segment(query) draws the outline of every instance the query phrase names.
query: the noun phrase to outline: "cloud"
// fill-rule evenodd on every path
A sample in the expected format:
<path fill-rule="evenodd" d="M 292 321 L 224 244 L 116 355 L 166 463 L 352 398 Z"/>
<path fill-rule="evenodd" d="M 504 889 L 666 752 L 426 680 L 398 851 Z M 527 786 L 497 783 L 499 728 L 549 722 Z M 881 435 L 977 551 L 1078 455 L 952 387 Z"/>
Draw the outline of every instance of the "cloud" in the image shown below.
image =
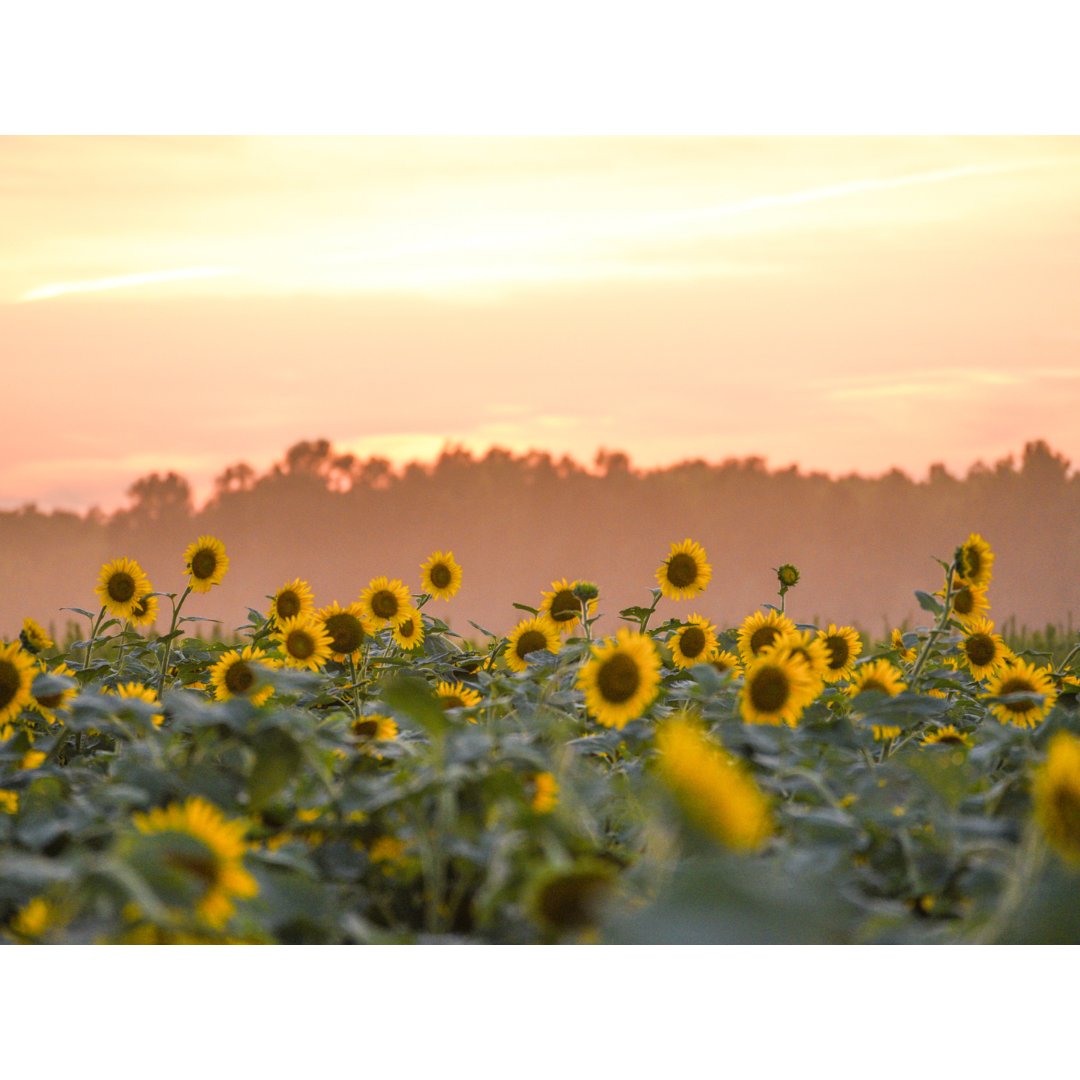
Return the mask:
<path fill-rule="evenodd" d="M 235 276 L 240 272 L 234 269 L 216 267 L 191 267 L 169 270 L 144 272 L 79 281 L 51 283 L 32 289 L 20 298 L 20 302 L 30 302 L 51 299 L 70 294 L 105 291 L 191 280 Z"/>

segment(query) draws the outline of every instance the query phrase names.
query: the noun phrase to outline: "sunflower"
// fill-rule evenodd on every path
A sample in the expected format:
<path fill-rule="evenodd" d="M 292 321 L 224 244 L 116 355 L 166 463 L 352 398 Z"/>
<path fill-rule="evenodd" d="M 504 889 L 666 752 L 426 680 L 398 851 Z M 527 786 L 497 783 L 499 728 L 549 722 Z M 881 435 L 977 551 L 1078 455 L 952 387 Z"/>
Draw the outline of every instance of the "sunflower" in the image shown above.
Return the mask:
<path fill-rule="evenodd" d="M 659 727 L 656 738 L 659 773 L 689 817 L 724 845 L 739 851 L 759 850 L 774 828 L 768 803 L 755 782 L 734 757 L 707 736 L 695 719 L 684 713 L 673 716 Z"/>
<path fill-rule="evenodd" d="M 211 535 L 204 535 L 187 547 L 184 553 L 185 568 L 189 575 L 189 586 L 193 591 L 203 593 L 209 592 L 212 586 L 220 584 L 228 568 L 230 562 L 222 542 Z"/>
<path fill-rule="evenodd" d="M 540 873 L 529 888 L 527 906 L 532 917 L 547 933 L 555 935 L 589 932 L 598 924 L 615 888 L 616 869 L 609 863 L 594 859 L 584 859 L 570 866 L 550 866 Z"/>
<path fill-rule="evenodd" d="M 588 711 L 600 725 L 622 729 L 629 721 L 641 716 L 656 696 L 660 681 L 660 657 L 651 638 L 623 627 L 614 637 L 591 647 L 591 659 L 581 668 L 576 686 L 583 691 Z"/>
<path fill-rule="evenodd" d="M 709 662 L 717 651 L 717 642 L 716 627 L 699 614 L 693 614 L 688 619 L 686 624 L 676 630 L 668 642 L 671 651 L 674 664 L 681 669 L 686 669 L 696 664 Z"/>
<path fill-rule="evenodd" d="M 663 595 L 673 600 L 690 599 L 705 589 L 712 576 L 712 569 L 701 546 L 687 538 L 681 544 L 672 543 L 668 556 L 656 571 L 656 578 Z"/>
<path fill-rule="evenodd" d="M 339 662 L 345 662 L 351 655 L 355 660 L 370 632 L 370 627 L 366 620 L 364 610 L 358 602 L 343 608 L 336 601 L 330 605 L 319 610 L 315 616 L 330 639 L 330 646 L 333 659 Z"/>
<path fill-rule="evenodd" d="M 794 656 L 786 645 L 780 644 L 764 649 L 746 668 L 744 685 L 740 695 L 740 711 L 745 723 L 777 725 L 783 723 L 795 728 L 805 708 L 815 697 L 818 682 L 803 656 Z"/>
<path fill-rule="evenodd" d="M 989 707 L 991 712 L 1003 723 L 1010 723 L 1021 728 L 1033 728 L 1046 717 L 1053 707 L 1057 694 L 1047 668 L 1040 668 L 1017 658 L 995 671 L 986 683 L 986 697 L 991 698 L 1012 695 L 1026 695 L 1018 700 L 1010 702 L 990 702 Z"/>
<path fill-rule="evenodd" d="M 130 623 L 140 627 L 153 625 L 159 612 L 159 604 L 157 595 L 145 594 L 137 599 L 128 618 Z"/>
<path fill-rule="evenodd" d="M 473 708 L 481 703 L 481 695 L 475 690 L 458 681 L 454 682 L 440 681 L 435 689 L 440 704 L 444 710 L 454 708 Z"/>
<path fill-rule="evenodd" d="M 887 741 L 891 739 L 896 738 L 901 734 L 901 727 L 893 725 L 872 725 L 872 734 L 875 741 Z"/>
<path fill-rule="evenodd" d="M 533 794 L 530 804 L 531 808 L 535 813 L 542 814 L 550 813 L 558 803 L 559 786 L 557 780 L 551 772 L 541 772 L 533 776 L 532 781 Z"/>
<path fill-rule="evenodd" d="M 56 711 L 67 711 L 68 703 L 80 693 L 77 685 L 54 693 L 33 694 L 30 706 L 43 716 L 50 724 L 57 721 Z M 56 668 L 45 673 L 54 676 L 60 676 L 75 680 L 76 672 L 65 663 L 60 663 Z"/>
<path fill-rule="evenodd" d="M 355 738 L 364 742 L 375 741 L 388 741 L 396 739 L 399 733 L 399 729 L 395 720 L 387 716 L 379 714 L 371 714 L 354 719 L 350 724 L 350 731 Z"/>
<path fill-rule="evenodd" d="M 742 665 L 740 657 L 726 649 L 717 652 L 710 658 L 709 663 L 721 674 L 729 674 L 737 676 L 741 673 Z"/>
<path fill-rule="evenodd" d="M 920 743 L 921 746 L 941 745 L 948 746 L 962 746 L 969 748 L 973 746 L 973 741 L 970 735 L 961 732 L 953 725 L 945 725 L 931 732 L 927 733 Z"/>
<path fill-rule="evenodd" d="M 408 651 L 416 648 L 423 644 L 425 636 L 425 632 L 422 618 L 417 608 L 410 606 L 403 610 L 398 622 L 392 625 L 391 635 L 400 648 Z"/>
<path fill-rule="evenodd" d="M 161 726 L 164 719 L 157 692 L 153 689 L 136 680 L 119 684 L 114 688 L 105 688 L 103 693 L 110 696 L 115 696 L 124 701 L 139 701 L 154 707 L 153 724 L 157 727 Z"/>
<path fill-rule="evenodd" d="M 973 584 L 957 577 L 954 581 L 954 590 L 951 597 L 950 603 L 952 615 L 962 624 L 967 625 L 972 621 L 984 616 L 989 610 L 989 604 L 986 587 Z M 944 596 L 944 589 L 936 595 Z"/>
<path fill-rule="evenodd" d="M 301 615 L 281 623 L 275 636 L 283 654 L 283 662 L 287 667 L 317 671 L 323 668 L 330 658 L 332 639 L 317 619 L 311 615 Z"/>
<path fill-rule="evenodd" d="M 548 616 L 562 634 L 570 634 L 582 617 L 583 602 L 575 590 L 584 583 L 579 580 L 570 581 L 564 578 L 552 583 L 550 591 L 543 591 L 540 613 Z M 589 619 L 595 614 L 596 599 L 589 599 L 584 609 Z"/>
<path fill-rule="evenodd" d="M 972 533 L 961 546 L 958 553 L 958 569 L 960 577 L 972 585 L 988 587 L 992 578 L 992 569 L 995 557 L 990 547 L 979 534 Z"/>
<path fill-rule="evenodd" d="M 196 891 L 196 912 L 211 925 L 220 928 L 234 912 L 234 898 L 246 899 L 257 895 L 258 883 L 243 867 L 243 857 L 247 847 L 244 838 L 246 827 L 244 821 L 227 821 L 216 807 L 194 795 L 184 802 L 133 815 L 133 823 L 141 835 L 161 838 L 166 845 L 162 861 L 169 872 L 179 876 Z"/>
<path fill-rule="evenodd" d="M 974 679 L 981 679 L 1006 663 L 1012 658 L 1013 654 L 1000 635 L 993 633 L 994 622 L 984 619 L 979 619 L 968 626 L 968 632 L 961 645 L 961 653 Z"/>
<path fill-rule="evenodd" d="M 1059 853 L 1071 862 L 1080 864 L 1080 738 L 1063 731 L 1056 733 L 1050 741 L 1045 764 L 1035 771 L 1032 786 L 1034 816 L 1048 840 Z"/>
<path fill-rule="evenodd" d="M 902 672 L 887 660 L 878 659 L 864 662 L 854 669 L 847 692 L 853 698 L 864 692 L 879 692 L 891 697 L 908 688 L 902 680 Z"/>
<path fill-rule="evenodd" d="M 435 551 L 421 566 L 422 575 L 421 582 L 421 591 L 430 595 L 434 598 L 449 601 L 460 588 L 462 580 L 462 570 L 451 552 Z"/>
<path fill-rule="evenodd" d="M 850 626 L 838 627 L 834 624 L 830 624 L 826 631 L 819 630 L 818 635 L 824 642 L 829 651 L 828 668 L 824 675 L 825 681 L 831 683 L 850 677 L 856 660 L 863 648 L 859 634 Z"/>
<path fill-rule="evenodd" d="M 795 631 L 795 625 L 789 617 L 771 608 L 767 612 L 757 611 L 743 621 L 737 635 L 737 646 L 744 664 L 748 664 L 766 648 L 776 644 L 780 638 Z"/>
<path fill-rule="evenodd" d="M 900 629 L 893 629 L 891 633 L 890 642 L 892 648 L 897 654 L 899 659 L 905 663 L 909 664 L 914 662 L 917 656 L 916 649 L 905 644 L 904 639 L 904 635 Z"/>
<path fill-rule="evenodd" d="M 801 631 L 796 628 L 777 642 L 789 648 L 793 656 L 804 659 L 818 683 L 815 689 L 815 698 L 822 688 L 829 661 L 829 652 L 823 641 L 810 630 Z"/>
<path fill-rule="evenodd" d="M 23 620 L 23 626 L 19 636 L 23 648 L 32 654 L 36 654 L 53 647 L 54 643 L 45 630 L 33 619 L 28 617 Z"/>
<path fill-rule="evenodd" d="M 313 593 L 307 581 L 297 578 L 285 584 L 272 596 L 268 617 L 279 623 L 306 614 L 312 614 L 315 609 Z"/>
<path fill-rule="evenodd" d="M 541 651 L 558 652 L 561 646 L 559 632 L 554 622 L 544 614 L 521 621 L 509 635 L 507 648 L 505 653 L 508 665 L 514 672 L 523 672 L 527 670 L 529 654 Z"/>
<path fill-rule="evenodd" d="M 101 568 L 96 594 L 110 615 L 120 619 L 130 619 L 141 597 L 152 591 L 151 583 L 137 562 L 129 558 L 120 558 L 106 564 Z"/>
<path fill-rule="evenodd" d="M 32 704 L 32 684 L 37 668 L 31 656 L 16 643 L 0 646 L 0 739 L 6 738 L 7 724 L 19 715 L 23 707 Z"/>
<path fill-rule="evenodd" d="M 382 576 L 372 580 L 360 596 L 359 602 L 370 624 L 378 628 L 392 624 L 402 617 L 403 612 L 412 606 L 412 598 L 408 590 L 400 579 L 392 579 Z"/>
<path fill-rule="evenodd" d="M 224 701 L 234 698 L 245 698 L 257 707 L 263 704 L 274 694 L 274 687 L 265 683 L 262 671 L 273 664 L 264 651 L 253 646 L 247 646 L 240 650 L 234 649 L 227 652 L 210 669 L 209 674 L 216 701 Z"/>

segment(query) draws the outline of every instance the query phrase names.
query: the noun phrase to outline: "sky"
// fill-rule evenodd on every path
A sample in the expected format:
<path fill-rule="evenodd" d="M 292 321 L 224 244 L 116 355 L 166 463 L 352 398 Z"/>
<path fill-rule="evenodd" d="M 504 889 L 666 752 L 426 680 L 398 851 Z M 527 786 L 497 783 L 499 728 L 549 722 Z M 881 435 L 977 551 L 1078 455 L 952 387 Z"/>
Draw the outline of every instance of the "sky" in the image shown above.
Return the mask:
<path fill-rule="evenodd" d="M 1080 462 L 1080 138 L 476 138 L 2 137 L 0 146 L 0 321 L 8 413 L 0 439 L 0 507 L 116 508 L 133 480 L 152 471 L 179 470 L 203 497 L 226 465 L 243 460 L 263 469 L 300 439 L 324 437 L 354 453 L 430 461 L 447 444 L 545 449 L 590 462 L 599 447 L 624 450 L 638 466 L 758 455 L 772 466 L 875 475 L 897 466 L 918 477 L 935 461 L 961 473 L 977 460 L 992 462 L 1039 438 Z"/>

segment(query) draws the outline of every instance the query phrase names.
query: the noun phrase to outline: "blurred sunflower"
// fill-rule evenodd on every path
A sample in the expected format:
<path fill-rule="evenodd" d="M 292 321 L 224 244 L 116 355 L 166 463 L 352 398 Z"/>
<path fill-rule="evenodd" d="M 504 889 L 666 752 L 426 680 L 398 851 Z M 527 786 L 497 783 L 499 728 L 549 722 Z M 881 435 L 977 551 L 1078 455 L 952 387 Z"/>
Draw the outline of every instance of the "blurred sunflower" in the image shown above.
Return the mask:
<path fill-rule="evenodd" d="M 0 646 L 0 739 L 8 738 L 7 729 L 8 723 L 18 717 L 24 706 L 29 706 L 32 702 L 32 684 L 37 667 L 31 656 L 16 643 Z"/>
<path fill-rule="evenodd" d="M 279 623 L 306 614 L 312 614 L 315 609 L 313 593 L 308 582 L 299 577 L 285 584 L 272 596 L 268 616 Z"/>
<path fill-rule="evenodd" d="M 287 667 L 317 671 L 323 668 L 331 657 L 331 638 L 317 618 L 309 614 L 304 614 L 280 623 L 274 638 L 278 643 L 283 654 L 283 662 Z"/>
<path fill-rule="evenodd" d="M 960 646 L 961 653 L 974 679 L 981 679 L 1008 662 L 1013 655 L 1001 636 L 993 632 L 994 623 L 985 619 L 979 619 L 969 624 L 967 634 Z"/>
<path fill-rule="evenodd" d="M 829 651 L 828 665 L 824 677 L 826 682 L 831 683 L 850 677 L 856 660 L 863 648 L 861 640 L 854 628 L 847 626 L 839 627 L 831 623 L 826 630 L 819 630 L 818 635 Z"/>
<path fill-rule="evenodd" d="M 378 628 L 395 623 L 401 617 L 403 612 L 412 606 L 412 598 L 408 590 L 400 579 L 392 579 L 382 576 L 371 580 L 369 585 L 361 594 L 359 602 L 371 626 Z"/>
<path fill-rule="evenodd" d="M 771 608 L 764 612 L 759 610 L 744 620 L 740 627 L 737 637 L 737 645 L 744 664 L 748 664 L 765 649 L 776 644 L 783 637 L 795 631 L 795 625 L 789 617 Z"/>
<path fill-rule="evenodd" d="M 1032 786 L 1034 816 L 1050 844 L 1070 862 L 1080 863 L 1080 739 L 1068 732 L 1060 731 L 1050 739 L 1046 762 L 1035 770 Z"/>
<path fill-rule="evenodd" d="M 517 625 L 508 637 L 508 644 L 505 654 L 508 666 L 515 672 L 523 672 L 528 669 L 528 654 L 539 651 L 548 651 L 556 654 L 561 647 L 559 633 L 555 623 L 545 615 L 524 619 Z"/>
<path fill-rule="evenodd" d="M 26 651 L 32 654 L 36 654 L 53 647 L 54 643 L 45 630 L 33 619 L 28 617 L 23 620 L 23 626 L 19 636 L 21 644 Z"/>
<path fill-rule="evenodd" d="M 436 694 L 440 704 L 444 709 L 459 708 L 472 708 L 480 704 L 482 699 L 478 692 L 459 681 L 452 682 L 440 681 L 436 688 Z"/>
<path fill-rule="evenodd" d="M 229 567 L 230 562 L 222 542 L 213 536 L 204 535 L 188 546 L 184 553 L 185 568 L 189 575 L 189 586 L 193 591 L 201 593 L 209 592 L 214 585 L 220 584 Z M 146 592 L 153 591 L 147 587 Z"/>
<path fill-rule="evenodd" d="M 905 663 L 911 664 L 915 661 L 917 654 L 915 648 L 905 644 L 903 633 L 898 629 L 893 629 L 891 633 L 890 642 L 892 649 L 896 652 L 899 659 Z"/>
<path fill-rule="evenodd" d="M 847 689 L 847 694 L 853 698 L 864 692 L 879 692 L 891 697 L 895 696 L 907 688 L 907 684 L 903 682 L 903 673 L 886 659 L 879 659 L 868 661 L 856 667 L 851 677 L 851 684 Z"/>
<path fill-rule="evenodd" d="M 355 738 L 364 742 L 377 741 L 388 741 L 396 739 L 399 733 L 398 725 L 393 718 L 379 714 L 371 714 L 352 720 L 350 724 L 350 731 Z"/>
<path fill-rule="evenodd" d="M 995 557 L 988 543 L 978 534 L 972 533 L 959 549 L 958 570 L 960 577 L 970 584 L 977 586 L 988 586 L 992 578 L 992 569 Z"/>
<path fill-rule="evenodd" d="M 330 648 L 334 661 L 345 662 L 351 655 L 355 660 L 370 632 L 363 607 L 357 602 L 343 608 L 335 600 L 332 604 L 319 610 L 315 616 L 330 639 Z"/>
<path fill-rule="evenodd" d="M 274 694 L 274 687 L 265 682 L 263 671 L 274 664 L 263 650 L 249 645 L 240 650 L 234 649 L 223 654 L 220 660 L 210 668 L 209 675 L 216 701 L 225 701 L 234 698 L 245 698 L 257 707 L 263 704 Z"/>
<path fill-rule="evenodd" d="M 153 625 L 159 613 L 159 604 L 157 595 L 144 594 L 137 599 L 128 618 L 131 624 L 141 627 Z"/>
<path fill-rule="evenodd" d="M 675 631 L 668 642 L 674 664 L 682 670 L 697 664 L 710 662 L 717 650 L 717 642 L 716 627 L 699 614 L 692 614 L 686 623 Z"/>
<path fill-rule="evenodd" d="M 425 632 L 422 617 L 417 608 L 410 606 L 403 610 L 396 624 L 392 624 L 391 634 L 394 640 L 399 647 L 405 650 L 412 650 L 423 644 L 425 637 Z"/>
<path fill-rule="evenodd" d="M 954 590 L 950 601 L 951 611 L 954 616 L 960 623 L 965 625 L 983 616 L 988 612 L 990 607 L 985 586 L 978 586 L 958 578 L 954 580 Z M 942 589 L 936 595 L 943 597 L 946 590 Z"/>
<path fill-rule="evenodd" d="M 552 583 L 551 590 L 542 592 L 542 601 L 539 609 L 541 614 L 546 614 L 557 627 L 561 634 L 570 634 L 581 620 L 584 603 L 574 590 L 583 583 L 579 580 L 570 581 L 564 578 Z M 590 618 L 595 614 L 596 600 L 590 598 L 585 609 Z"/>
<path fill-rule="evenodd" d="M 984 698 L 1004 697 L 1011 695 L 1024 695 L 1011 702 L 989 702 L 990 711 L 1002 722 L 1023 728 L 1033 728 L 1048 715 L 1056 701 L 1057 695 L 1048 669 L 1037 667 L 1016 657 L 1010 662 L 995 671 L 987 681 Z"/>
<path fill-rule="evenodd" d="M 731 674 L 737 676 L 741 673 L 742 665 L 740 657 L 726 649 L 716 652 L 710 659 L 711 666 L 722 674 Z"/>
<path fill-rule="evenodd" d="M 656 697 L 660 681 L 660 658 L 651 638 L 623 627 L 614 638 L 592 646 L 590 658 L 578 675 L 577 686 L 584 694 L 587 710 L 601 725 L 621 729 L 630 721 L 642 715 Z"/>
<path fill-rule="evenodd" d="M 790 727 L 796 727 L 804 709 L 813 701 L 818 683 L 805 659 L 794 656 L 789 648 L 782 643 L 765 649 L 746 666 L 744 686 L 740 694 L 740 711 L 745 723 L 775 725 L 786 724 Z"/>
<path fill-rule="evenodd" d="M 557 780 L 551 772 L 542 772 L 534 775 L 532 779 L 533 793 L 530 804 L 532 810 L 536 813 L 543 814 L 550 813 L 558 803 L 559 786 Z"/>
<path fill-rule="evenodd" d="M 79 691 L 78 684 L 69 688 L 54 692 L 38 694 L 34 693 L 30 705 L 50 723 L 55 723 L 57 719 L 56 712 L 61 711 L 66 711 L 70 701 L 78 695 Z M 73 680 L 77 677 L 75 671 L 63 662 L 50 671 L 42 669 L 43 673 L 54 676 L 59 676 Z"/>
<path fill-rule="evenodd" d="M 421 592 L 427 593 L 434 598 L 449 601 L 460 588 L 462 580 L 462 570 L 451 552 L 435 551 L 421 566 Z"/>
<path fill-rule="evenodd" d="M 961 732 L 952 724 L 946 725 L 926 734 L 920 742 L 921 746 L 941 745 L 952 746 L 962 746 L 969 748 L 973 746 L 973 741 L 970 735 Z"/>
<path fill-rule="evenodd" d="M 152 590 L 152 585 L 140 566 L 135 560 L 128 558 L 121 558 L 105 564 L 101 569 L 96 594 L 109 614 L 119 619 L 130 619 L 141 598 Z"/>
<path fill-rule="evenodd" d="M 817 684 L 815 688 L 814 697 L 820 692 L 824 684 L 825 674 L 828 669 L 829 652 L 823 641 L 813 631 L 807 630 L 801 631 L 796 629 L 784 636 L 778 643 L 789 648 L 793 656 L 800 657 L 805 660 Z"/>
<path fill-rule="evenodd" d="M 711 579 L 712 569 L 707 560 L 705 551 L 700 545 L 688 538 L 680 543 L 672 543 L 668 556 L 656 571 L 656 578 L 663 595 L 673 600 L 690 599 L 705 589 Z"/>

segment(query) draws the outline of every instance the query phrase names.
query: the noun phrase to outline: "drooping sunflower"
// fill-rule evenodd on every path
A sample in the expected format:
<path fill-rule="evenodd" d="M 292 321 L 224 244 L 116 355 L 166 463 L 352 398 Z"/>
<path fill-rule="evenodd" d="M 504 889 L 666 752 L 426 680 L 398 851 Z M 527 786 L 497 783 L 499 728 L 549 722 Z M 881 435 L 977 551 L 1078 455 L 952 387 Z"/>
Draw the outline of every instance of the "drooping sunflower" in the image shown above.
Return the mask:
<path fill-rule="evenodd" d="M 416 607 L 410 606 L 403 610 L 398 621 L 392 625 L 391 633 L 396 645 L 405 650 L 412 650 L 423 644 L 425 636 L 425 632 L 421 613 Z"/>
<path fill-rule="evenodd" d="M 962 656 L 974 678 L 982 679 L 1005 664 L 1012 658 L 1013 654 L 1000 635 L 993 632 L 994 623 L 986 619 L 979 619 L 969 624 L 967 634 L 960 646 Z"/>
<path fill-rule="evenodd" d="M 400 579 L 392 579 L 382 576 L 371 580 L 368 587 L 362 591 L 359 602 L 371 626 L 378 628 L 393 624 L 402 617 L 403 612 L 412 607 L 412 598 L 407 588 Z"/>
<path fill-rule="evenodd" d="M 795 631 L 795 625 L 792 620 L 780 612 L 770 608 L 764 612 L 759 610 L 744 620 L 737 634 L 737 645 L 744 664 L 748 664 L 765 649 L 776 644 L 783 637 Z"/>
<path fill-rule="evenodd" d="M 50 723 L 57 722 L 57 711 L 67 711 L 68 703 L 80 693 L 77 685 L 56 692 L 33 694 L 30 705 Z M 76 676 L 76 672 L 65 663 L 61 663 L 46 674 L 60 676 L 74 680 Z"/>
<path fill-rule="evenodd" d="M 449 601 L 460 588 L 462 580 L 462 569 L 456 561 L 452 552 L 435 551 L 421 566 L 421 591 L 430 595 L 434 598 Z"/>
<path fill-rule="evenodd" d="M 222 542 L 210 534 L 200 537 L 187 548 L 184 553 L 185 568 L 189 575 L 189 586 L 195 592 L 204 593 L 209 592 L 214 585 L 220 584 L 229 567 L 230 562 Z"/>
<path fill-rule="evenodd" d="M 671 543 L 669 555 L 656 571 L 656 578 L 663 595 L 673 600 L 690 599 L 702 592 L 711 580 L 712 570 L 703 547 L 687 537 L 682 543 Z"/>
<path fill-rule="evenodd" d="M 0 739 L 7 738 L 5 731 L 10 721 L 18 717 L 24 706 L 30 705 L 32 701 L 32 684 L 37 668 L 31 656 L 16 643 L 0 646 Z"/>
<path fill-rule="evenodd" d="M 136 600 L 129 618 L 129 623 L 140 627 L 153 625 L 159 613 L 159 601 L 156 595 L 146 594 L 141 596 Z"/>
<path fill-rule="evenodd" d="M 957 577 L 954 581 L 954 589 L 950 601 L 951 613 L 962 625 L 966 625 L 988 613 L 990 607 L 986 587 L 973 584 Z M 936 595 L 944 596 L 944 589 Z"/>
<path fill-rule="evenodd" d="M 1034 728 L 1048 715 L 1056 702 L 1057 694 L 1048 669 L 1041 668 L 1017 658 L 995 671 L 987 681 L 985 697 L 992 698 L 1013 695 L 1024 695 L 1011 702 L 993 701 L 989 703 L 990 711 L 1003 723 L 1008 723 L 1021 728 Z"/>
<path fill-rule="evenodd" d="M 332 604 L 319 610 L 315 616 L 330 638 L 330 646 L 333 659 L 339 662 L 345 662 L 351 655 L 355 660 L 371 631 L 363 607 L 357 602 L 343 608 L 335 600 Z"/>
<path fill-rule="evenodd" d="M 970 749 L 973 745 L 973 741 L 970 735 L 959 731 L 955 726 L 950 724 L 927 733 L 920 742 L 921 746 L 941 745 L 946 746 L 962 746 Z"/>
<path fill-rule="evenodd" d="M 354 719 L 350 724 L 350 731 L 355 738 L 363 742 L 376 741 L 388 741 L 396 739 L 399 733 L 398 725 L 393 718 L 379 714 L 370 714 Z"/>
<path fill-rule="evenodd" d="M 675 631 L 668 642 L 674 664 L 682 670 L 699 663 L 706 663 L 712 660 L 717 651 L 717 640 L 716 627 L 704 617 L 695 613 L 689 617 L 686 623 Z"/>
<path fill-rule="evenodd" d="M 601 725 L 621 729 L 630 721 L 642 715 L 657 695 L 660 679 L 660 658 L 651 638 L 623 627 L 614 637 L 592 646 L 592 656 L 578 674 L 577 687 L 583 691 L 587 710 Z"/>
<path fill-rule="evenodd" d="M 540 613 L 547 615 L 556 626 L 561 634 L 571 634 L 581 619 L 583 610 L 583 601 L 574 590 L 583 583 L 579 580 L 571 581 L 564 578 L 553 582 L 550 591 L 543 591 Z M 584 609 L 590 619 L 595 614 L 596 600 L 591 599 L 586 602 Z"/>
<path fill-rule="evenodd" d="M 322 669 L 330 658 L 331 652 L 331 638 L 317 618 L 312 615 L 304 614 L 283 622 L 279 626 L 275 638 L 281 648 L 284 663 L 287 667 L 317 671 Z"/>
<path fill-rule="evenodd" d="M 263 704 L 274 694 L 274 687 L 265 682 L 263 670 L 272 666 L 275 662 L 270 660 L 262 649 L 249 645 L 240 650 L 234 649 L 225 653 L 209 672 L 210 680 L 216 700 L 225 701 L 234 698 L 245 698 L 257 707 Z"/>
<path fill-rule="evenodd" d="M 891 697 L 895 696 L 907 688 L 907 684 L 903 680 L 903 673 L 886 659 L 868 660 L 855 668 L 851 678 L 851 683 L 846 692 L 853 698 L 864 692 L 879 692 Z"/>
<path fill-rule="evenodd" d="M 905 645 L 904 636 L 900 629 L 893 629 L 891 633 L 890 642 L 892 649 L 896 652 L 899 659 L 905 663 L 909 664 L 914 662 L 917 656 L 916 649 L 912 646 Z"/>
<path fill-rule="evenodd" d="M 1080 863 L 1080 739 L 1070 733 L 1062 731 L 1054 735 L 1049 744 L 1046 762 L 1035 771 L 1032 786 L 1034 816 L 1050 844 L 1070 862 Z"/>
<path fill-rule="evenodd" d="M 804 657 L 793 655 L 789 647 L 781 643 L 762 650 L 746 668 L 743 688 L 740 694 L 740 711 L 745 723 L 776 725 L 783 723 L 795 728 L 804 710 L 813 700 L 819 684 Z"/>
<path fill-rule="evenodd" d="M 119 558 L 103 565 L 99 574 L 99 582 L 95 591 L 102 604 L 110 615 L 120 619 L 130 619 L 141 597 L 152 591 L 152 585 L 140 566 L 133 558 Z"/>
<path fill-rule="evenodd" d="M 28 617 L 23 620 L 23 626 L 19 636 L 23 648 L 31 654 L 36 654 L 53 647 L 54 643 L 45 630 L 33 619 Z"/>
<path fill-rule="evenodd" d="M 164 851 L 161 861 L 170 873 L 181 874 L 196 896 L 196 913 L 211 925 L 219 928 L 225 924 L 235 909 L 235 899 L 248 899 L 258 894 L 258 884 L 242 864 L 247 845 L 244 836 L 247 827 L 244 821 L 227 821 L 219 809 L 201 798 L 193 796 L 183 802 L 132 815 L 133 824 L 141 835 L 158 838 L 165 846 L 174 845 L 175 851 Z"/>
<path fill-rule="evenodd" d="M 544 651 L 557 653 L 561 647 L 559 632 L 555 623 L 545 615 L 523 619 L 509 635 L 507 648 L 505 654 L 508 666 L 514 671 L 519 673 L 527 670 L 529 653 Z"/>
<path fill-rule="evenodd" d="M 774 829 L 768 802 L 748 772 L 722 746 L 710 739 L 693 718 L 685 714 L 677 714 L 660 725 L 656 737 L 659 773 L 689 817 L 724 845 L 738 851 L 753 851 L 759 849 Z"/>
<path fill-rule="evenodd" d="M 856 660 L 862 651 L 863 645 L 857 632 L 850 626 L 839 627 L 831 623 L 826 630 L 819 630 L 818 635 L 823 641 L 829 651 L 829 660 L 827 670 L 824 675 L 825 681 L 831 683 L 850 677 Z"/>
<path fill-rule="evenodd" d="M 989 585 L 992 579 L 992 569 L 995 557 L 988 543 L 978 533 L 972 533 L 960 547 L 958 567 L 960 577 L 970 584 L 984 587 Z"/>
<path fill-rule="evenodd" d="M 296 578 L 280 587 L 272 597 L 268 617 L 279 623 L 306 614 L 312 614 L 315 609 L 313 593 L 308 582 L 300 578 Z"/>
<path fill-rule="evenodd" d="M 479 705 L 482 699 L 480 693 L 458 681 L 453 682 L 441 681 L 437 684 L 436 692 L 439 702 L 443 709 L 460 708 L 468 709 Z"/>

